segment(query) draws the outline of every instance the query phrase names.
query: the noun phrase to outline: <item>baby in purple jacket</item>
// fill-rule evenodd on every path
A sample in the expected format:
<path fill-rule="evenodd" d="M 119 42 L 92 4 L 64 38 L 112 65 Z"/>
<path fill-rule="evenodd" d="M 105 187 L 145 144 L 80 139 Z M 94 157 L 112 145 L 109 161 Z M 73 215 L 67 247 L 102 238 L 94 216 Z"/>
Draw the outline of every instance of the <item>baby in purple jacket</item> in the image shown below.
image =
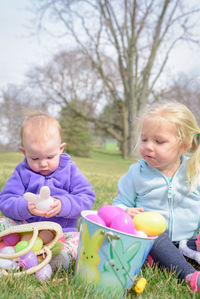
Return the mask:
<path fill-rule="evenodd" d="M 47 220 L 59 223 L 62 227 L 66 239 L 65 250 L 62 251 L 62 256 L 55 256 L 52 260 L 52 267 L 58 267 L 63 266 L 67 269 L 69 262 L 69 256 L 76 258 L 76 254 L 78 245 L 79 234 L 77 231 L 77 222 L 82 210 L 87 210 L 91 208 L 95 200 L 95 195 L 91 185 L 83 174 L 71 159 L 69 155 L 63 153 L 66 144 L 61 142 L 61 128 L 57 120 L 49 115 L 41 113 L 29 116 L 23 123 L 21 131 L 21 144 L 20 151 L 24 154 L 25 158 L 15 169 L 13 173 L 7 182 L 0 195 L 0 209 L 3 215 L 14 220 L 25 221 L 30 222 L 47 221 Z M 48 186 L 54 201 L 49 211 L 44 211 L 38 210 L 33 202 L 28 202 L 24 197 L 24 192 L 30 192 L 39 195 L 41 186 Z"/>

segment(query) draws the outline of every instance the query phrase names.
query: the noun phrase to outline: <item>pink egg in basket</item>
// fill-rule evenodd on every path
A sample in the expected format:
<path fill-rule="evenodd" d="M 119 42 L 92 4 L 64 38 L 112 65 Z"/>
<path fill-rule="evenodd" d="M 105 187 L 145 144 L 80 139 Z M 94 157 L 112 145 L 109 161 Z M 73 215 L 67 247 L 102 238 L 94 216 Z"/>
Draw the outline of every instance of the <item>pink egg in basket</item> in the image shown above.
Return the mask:
<path fill-rule="evenodd" d="M 131 217 L 131 216 L 124 212 L 124 213 L 116 215 L 112 220 L 110 226 L 110 228 L 117 230 L 121 232 L 127 233 L 130 234 L 136 234 L 136 233 L 133 221 Z"/>
<path fill-rule="evenodd" d="M 106 226 L 106 225 L 103 219 L 97 215 L 95 214 L 90 214 L 86 215 L 86 218 L 96 223 L 101 225 Z"/>
<path fill-rule="evenodd" d="M 110 227 L 112 219 L 116 217 L 114 216 L 121 214 L 119 215 L 126 213 L 122 209 L 116 206 L 109 205 L 105 205 L 101 207 L 100 207 L 98 211 L 97 215 L 103 219 L 106 225 L 106 226 Z"/>
<path fill-rule="evenodd" d="M 3 236 L 3 239 L 4 243 L 10 246 L 14 246 L 19 242 L 20 238 L 20 237 L 19 233 L 13 233 Z"/>

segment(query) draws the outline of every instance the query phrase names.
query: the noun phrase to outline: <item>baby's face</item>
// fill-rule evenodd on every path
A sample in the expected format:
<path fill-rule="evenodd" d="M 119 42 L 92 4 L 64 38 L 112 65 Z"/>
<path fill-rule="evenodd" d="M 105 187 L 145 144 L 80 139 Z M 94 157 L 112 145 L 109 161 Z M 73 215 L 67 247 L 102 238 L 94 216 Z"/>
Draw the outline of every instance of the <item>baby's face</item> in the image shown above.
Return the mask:
<path fill-rule="evenodd" d="M 56 134 L 47 140 L 40 140 L 28 138 L 24 141 L 24 148 L 22 149 L 21 149 L 25 156 L 26 156 L 29 167 L 34 171 L 41 174 L 42 175 L 46 176 L 50 174 L 56 170 L 59 164 L 60 156 L 64 149 L 65 145 L 63 142 L 61 145 L 61 140 L 59 135 L 57 134 Z"/>

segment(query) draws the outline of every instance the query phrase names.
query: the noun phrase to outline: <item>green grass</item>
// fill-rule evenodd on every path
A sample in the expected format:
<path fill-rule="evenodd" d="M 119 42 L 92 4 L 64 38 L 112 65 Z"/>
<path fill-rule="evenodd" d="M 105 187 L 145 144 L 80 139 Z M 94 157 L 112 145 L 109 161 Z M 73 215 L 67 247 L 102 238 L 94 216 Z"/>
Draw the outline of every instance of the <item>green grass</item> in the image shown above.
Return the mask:
<path fill-rule="evenodd" d="M 19 278 L 15 278 L 11 276 L 7 277 L 3 276 L 0 281 L 0 298 L 21 298 L 25 299 L 34 298 L 78 298 L 96 298 L 101 299 L 100 295 L 97 295 L 96 290 L 83 285 L 77 282 L 74 273 L 74 263 L 69 270 L 59 273 L 54 273 L 51 279 L 41 285 L 34 274 L 24 276 Z M 94 150 L 92 154 L 91 158 L 82 158 L 72 157 L 82 171 L 88 178 L 91 183 L 94 187 L 97 199 L 92 209 L 96 210 L 101 206 L 105 204 L 111 204 L 113 199 L 117 193 L 117 184 L 120 177 L 128 170 L 129 166 L 134 161 L 128 160 L 123 160 L 117 152 L 108 152 L 100 150 Z M 142 266 L 142 275 L 147 279 L 147 286 L 142 294 L 136 294 L 132 289 L 126 298 L 139 298 L 157 299 L 175 298 L 179 299 L 194 298 L 200 298 L 200 295 L 196 295 L 191 291 L 189 286 L 184 282 L 178 284 L 176 277 L 173 273 L 168 273 L 157 268 L 152 268 L 148 266 Z M 21 153 L 0 153 L 0 188 L 2 188 L 18 163 L 24 159 Z M 104 294 L 103 299 L 107 298 Z"/>

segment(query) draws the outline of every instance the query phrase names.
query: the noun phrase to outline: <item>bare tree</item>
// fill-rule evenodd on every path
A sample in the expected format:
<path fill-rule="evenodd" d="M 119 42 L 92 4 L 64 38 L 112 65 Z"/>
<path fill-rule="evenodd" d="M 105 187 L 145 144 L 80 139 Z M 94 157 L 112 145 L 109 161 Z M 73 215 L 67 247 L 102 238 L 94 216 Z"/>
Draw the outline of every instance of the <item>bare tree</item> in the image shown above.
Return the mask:
<path fill-rule="evenodd" d="M 160 101 L 176 101 L 181 102 L 187 106 L 193 112 L 196 117 L 198 123 L 200 124 L 199 116 L 200 112 L 200 91 L 199 78 L 192 78 L 184 74 L 180 73 L 177 77 L 173 79 L 169 86 L 156 95 L 156 98 Z"/>
<path fill-rule="evenodd" d="M 122 125 L 118 122 L 112 119 L 103 119 L 99 117 L 100 113 L 106 102 L 106 104 L 112 101 L 109 94 L 97 72 L 94 70 L 88 57 L 78 50 L 73 50 L 69 52 L 62 51 L 55 55 L 45 66 L 33 68 L 27 75 L 28 82 L 25 85 L 33 92 L 37 91 L 37 97 L 39 102 L 55 104 L 61 108 L 67 108 L 86 120 L 96 125 L 96 127 L 104 131 L 108 134 L 115 137 L 118 140 L 122 141 Z M 113 72 L 112 78 L 119 82 L 119 88 L 120 86 L 119 76 L 117 79 L 117 68 L 115 73 L 114 68 L 115 66 L 111 58 L 107 62 L 107 68 Z M 73 105 L 74 101 L 78 102 L 76 106 Z"/>
<path fill-rule="evenodd" d="M 26 93 L 23 88 L 15 85 L 8 85 L 2 92 L 0 99 L 1 99 L 0 104 L 0 115 L 1 133 L 0 137 L 2 144 L 6 145 L 9 149 L 14 151 L 18 150 L 20 143 L 20 128 L 24 118 L 26 114 L 30 113 L 32 111 L 44 111 L 46 110 L 45 106 L 40 104 L 36 104 L 33 99 L 32 95 Z"/>
<path fill-rule="evenodd" d="M 119 1 L 113 0 L 44 0 L 34 1 L 36 12 L 36 19 L 34 23 L 39 29 L 46 25 L 46 29 L 61 37 L 65 35 L 70 42 L 66 47 L 75 46 L 87 57 L 98 77 L 103 83 L 105 93 L 104 100 L 112 101 L 117 106 L 121 116 L 122 121 L 121 128 L 115 127 L 111 124 L 107 124 L 107 128 L 112 136 L 116 138 L 122 145 L 123 157 L 132 156 L 135 143 L 135 133 L 138 111 L 145 106 L 154 90 L 167 62 L 170 53 L 178 42 L 199 42 L 199 36 L 195 35 L 195 28 L 198 28 L 199 22 L 199 13 L 200 3 L 180 0 L 123 0 Z M 52 25 L 53 20 L 54 22 L 64 24 L 62 32 L 57 32 L 57 27 Z M 108 56 L 112 59 L 114 68 L 108 68 Z M 82 111 L 83 118 L 89 116 Z M 52 24 L 48 27 L 49 22 L 45 22 L 50 19 Z"/>

